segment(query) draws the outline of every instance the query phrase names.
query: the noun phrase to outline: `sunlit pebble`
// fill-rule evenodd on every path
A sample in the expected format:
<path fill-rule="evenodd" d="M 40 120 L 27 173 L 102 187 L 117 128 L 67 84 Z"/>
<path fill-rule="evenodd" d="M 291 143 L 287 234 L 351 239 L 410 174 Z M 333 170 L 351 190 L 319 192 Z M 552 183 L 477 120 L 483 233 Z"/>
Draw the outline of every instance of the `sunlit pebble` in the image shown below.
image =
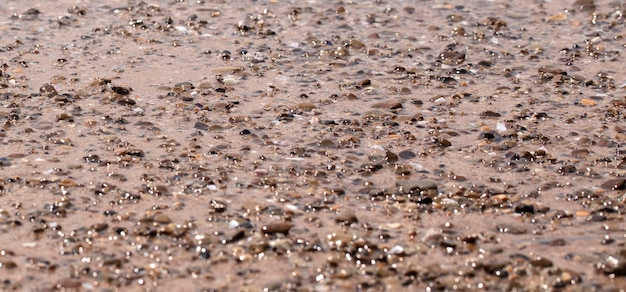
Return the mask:
<path fill-rule="evenodd" d="M 285 157 L 286 160 L 297 161 L 301 161 L 305 159 L 302 157 Z"/>
<path fill-rule="evenodd" d="M 143 108 L 139 107 L 136 108 L 135 109 L 134 107 L 133 112 L 138 113 L 144 113 L 145 111 Z"/>
<path fill-rule="evenodd" d="M 83 282 L 81 285 L 82 288 L 86 290 L 94 290 L 95 288 L 96 287 L 92 284 L 88 282 Z"/>
<path fill-rule="evenodd" d="M 224 77 L 222 82 L 226 85 L 234 85 L 238 83 L 239 81 L 233 76 L 228 76 Z"/>
<path fill-rule="evenodd" d="M 437 99 L 433 102 L 437 105 L 441 105 L 446 103 L 446 101 L 445 97 L 441 97 Z"/>
<path fill-rule="evenodd" d="M 381 145 L 375 144 L 373 144 L 368 146 L 372 149 L 383 151 L 385 151 L 385 148 Z"/>
<path fill-rule="evenodd" d="M 499 132 L 503 132 L 507 130 L 507 128 L 505 124 L 503 123 L 497 123 L 496 126 L 496 130 Z"/>
<path fill-rule="evenodd" d="M 424 170 L 424 166 L 422 164 L 411 162 L 412 163 L 408 163 L 417 171 L 421 171 Z"/>
<path fill-rule="evenodd" d="M 404 253 L 404 248 L 402 246 L 396 245 L 397 246 L 393 246 L 388 252 L 389 254 L 400 255 Z"/>
<path fill-rule="evenodd" d="M 211 191 L 218 191 L 218 189 L 216 185 L 212 184 L 208 185 L 207 184 L 207 189 L 209 189 Z"/>

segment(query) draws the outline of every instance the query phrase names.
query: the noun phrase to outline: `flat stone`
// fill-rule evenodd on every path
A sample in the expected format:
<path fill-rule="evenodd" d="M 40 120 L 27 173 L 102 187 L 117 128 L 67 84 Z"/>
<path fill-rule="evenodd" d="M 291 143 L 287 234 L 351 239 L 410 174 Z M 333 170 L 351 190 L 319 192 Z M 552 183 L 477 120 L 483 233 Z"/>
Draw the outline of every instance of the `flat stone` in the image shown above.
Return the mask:
<path fill-rule="evenodd" d="M 266 225 L 265 225 L 261 228 L 262 233 L 267 234 L 275 234 L 277 233 L 288 234 L 288 233 L 292 226 L 291 224 L 283 222 L 273 222 Z"/>
<path fill-rule="evenodd" d="M 601 184 L 600 187 L 604 189 L 611 190 L 623 190 L 626 186 L 626 179 L 621 178 L 617 178 L 615 179 L 611 179 Z"/>
<path fill-rule="evenodd" d="M 335 221 L 340 224 L 343 224 L 347 225 L 355 223 L 359 222 L 358 221 L 358 219 L 354 211 L 350 210 L 345 210 L 340 211 L 335 218 Z"/>
<path fill-rule="evenodd" d="M 410 179 L 408 180 L 397 180 L 396 185 L 402 193 L 408 194 L 407 193 L 423 191 L 430 190 L 437 190 L 438 186 L 436 182 L 432 180 L 426 179 Z"/>

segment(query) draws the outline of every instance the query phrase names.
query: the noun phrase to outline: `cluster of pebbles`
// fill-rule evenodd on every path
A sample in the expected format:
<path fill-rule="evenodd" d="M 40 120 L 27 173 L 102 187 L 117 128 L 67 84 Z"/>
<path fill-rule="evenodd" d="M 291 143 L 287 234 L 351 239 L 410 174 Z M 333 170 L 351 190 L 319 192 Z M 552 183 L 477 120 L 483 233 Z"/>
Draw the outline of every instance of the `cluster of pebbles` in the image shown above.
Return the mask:
<path fill-rule="evenodd" d="M 64 291 L 284 291 L 517 290 L 613 291 L 626 286 L 626 153 L 623 147 L 626 141 L 626 95 L 624 2 L 607 0 L 561 0 L 514 3 L 507 1 L 468 1 L 454 5 L 443 1 L 273 1 L 148 0 L 60 1 L 6 1 L 0 4 L 0 101 L 0 290 Z"/>

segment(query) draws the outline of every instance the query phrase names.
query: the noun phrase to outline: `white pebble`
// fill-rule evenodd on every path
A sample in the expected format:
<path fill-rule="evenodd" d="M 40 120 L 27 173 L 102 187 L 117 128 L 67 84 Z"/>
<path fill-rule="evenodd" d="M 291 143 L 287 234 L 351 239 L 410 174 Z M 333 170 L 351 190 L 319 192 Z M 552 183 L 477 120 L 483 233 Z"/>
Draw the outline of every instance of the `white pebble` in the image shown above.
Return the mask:
<path fill-rule="evenodd" d="M 399 255 L 404 253 L 404 248 L 402 246 L 396 245 L 391 248 L 388 253 L 390 254 Z"/>
<path fill-rule="evenodd" d="M 503 123 L 497 123 L 496 126 L 496 130 L 499 132 L 503 132 L 507 130 L 507 128 L 505 124 Z"/>

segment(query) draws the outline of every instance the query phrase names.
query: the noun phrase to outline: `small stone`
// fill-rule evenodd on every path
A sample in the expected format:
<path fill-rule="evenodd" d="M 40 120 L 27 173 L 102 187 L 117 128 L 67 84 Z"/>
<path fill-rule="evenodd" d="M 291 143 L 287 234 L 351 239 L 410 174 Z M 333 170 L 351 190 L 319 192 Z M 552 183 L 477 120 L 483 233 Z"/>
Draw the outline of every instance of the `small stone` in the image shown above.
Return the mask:
<path fill-rule="evenodd" d="M 266 225 L 263 225 L 261 229 L 262 233 L 269 235 L 280 233 L 284 234 L 288 234 L 288 233 L 292 226 L 291 224 L 284 222 L 273 222 Z"/>
<path fill-rule="evenodd" d="M 401 101 L 391 100 L 389 101 L 385 101 L 373 104 L 372 107 L 373 108 L 393 109 L 399 109 L 403 107 Z"/>
<path fill-rule="evenodd" d="M 527 229 L 521 226 L 510 224 L 500 223 L 496 225 L 496 229 L 498 232 L 505 233 L 515 234 L 517 235 L 521 234 L 525 234 L 529 231 Z"/>
<path fill-rule="evenodd" d="M 50 84 L 43 84 L 39 89 L 40 93 L 45 96 L 49 96 L 47 97 L 53 96 L 57 94 L 57 92 L 54 86 Z"/>
<path fill-rule="evenodd" d="M 133 89 L 118 86 L 114 86 L 110 89 L 114 92 L 120 95 L 125 96 L 130 94 L 130 91 Z"/>
<path fill-rule="evenodd" d="M 555 14 L 547 18 L 546 19 L 547 22 L 555 22 L 562 21 L 567 19 L 567 14 L 561 12 L 556 14 Z"/>
<path fill-rule="evenodd" d="M 586 106 L 595 106 L 596 104 L 597 103 L 593 100 L 584 98 L 580 100 L 580 104 Z"/>
<path fill-rule="evenodd" d="M 406 194 L 429 190 L 434 190 L 436 191 L 438 187 L 436 182 L 428 179 L 410 179 L 406 180 L 396 180 L 396 186 L 398 187 L 399 191 Z"/>
<path fill-rule="evenodd" d="M 197 122 L 194 124 L 194 128 L 199 130 L 203 130 L 205 131 L 209 129 L 209 126 L 206 124 L 202 122 Z"/>
<path fill-rule="evenodd" d="M 128 98 L 123 98 L 117 101 L 117 103 L 121 105 L 127 106 L 131 106 L 136 105 L 136 101 L 134 99 Z"/>
<path fill-rule="evenodd" d="M 171 223 L 171 219 L 167 215 L 160 213 L 158 214 L 157 214 L 153 217 L 153 221 L 160 224 L 167 224 Z"/>
<path fill-rule="evenodd" d="M 355 211 L 343 209 L 345 210 L 340 211 L 335 218 L 335 221 L 340 224 L 345 225 L 349 225 L 358 222 L 358 218 L 354 212 Z"/>
<path fill-rule="evenodd" d="M 595 266 L 597 271 L 602 273 L 606 275 L 610 275 L 618 277 L 626 276 L 626 259 L 624 256 L 625 250 L 623 250 L 618 254 L 605 255 Z"/>
<path fill-rule="evenodd" d="M 590 153 L 590 151 L 586 149 L 580 149 L 576 150 L 573 150 L 571 153 L 572 156 L 578 159 L 584 159 L 588 157 Z"/>
<path fill-rule="evenodd" d="M 296 109 L 305 112 L 309 112 L 315 109 L 316 107 L 315 105 L 311 103 L 306 103 L 306 102 L 304 103 L 300 103 L 295 106 Z"/>
<path fill-rule="evenodd" d="M 604 189 L 611 190 L 621 190 L 625 189 L 626 185 L 626 179 L 618 178 L 614 179 L 611 179 L 601 184 L 600 187 Z"/>
<path fill-rule="evenodd" d="M 530 264 L 537 267 L 541 268 L 545 268 L 553 266 L 553 262 L 545 257 L 538 256 L 535 258 L 530 260 Z"/>
<path fill-rule="evenodd" d="M 413 151 L 407 150 L 405 150 L 400 152 L 399 151 L 398 156 L 401 158 L 406 160 L 407 159 L 411 159 L 416 157 L 416 155 Z"/>

